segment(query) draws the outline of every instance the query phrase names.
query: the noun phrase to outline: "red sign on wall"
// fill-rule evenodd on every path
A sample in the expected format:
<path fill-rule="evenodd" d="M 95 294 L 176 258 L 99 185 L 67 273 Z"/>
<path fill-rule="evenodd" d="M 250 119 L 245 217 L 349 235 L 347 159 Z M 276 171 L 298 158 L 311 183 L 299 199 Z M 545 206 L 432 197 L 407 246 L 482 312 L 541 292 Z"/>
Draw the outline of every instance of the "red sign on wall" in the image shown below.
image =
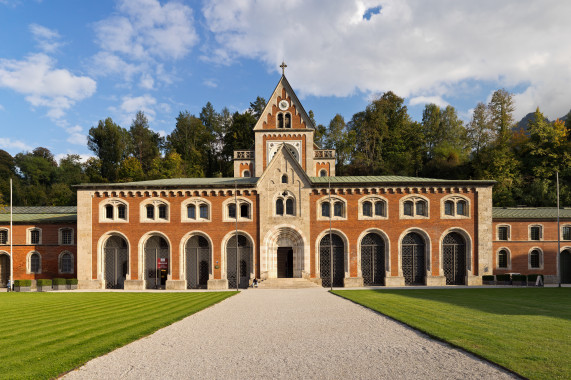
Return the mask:
<path fill-rule="evenodd" d="M 166 258 L 157 258 L 157 269 L 168 269 L 168 259 Z"/>

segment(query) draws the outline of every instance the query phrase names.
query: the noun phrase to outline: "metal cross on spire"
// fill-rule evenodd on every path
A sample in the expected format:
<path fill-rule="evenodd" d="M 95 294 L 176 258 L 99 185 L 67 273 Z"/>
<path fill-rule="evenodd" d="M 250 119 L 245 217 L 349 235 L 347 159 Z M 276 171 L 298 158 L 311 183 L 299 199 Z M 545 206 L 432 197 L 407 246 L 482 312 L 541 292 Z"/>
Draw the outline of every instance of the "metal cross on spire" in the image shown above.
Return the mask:
<path fill-rule="evenodd" d="M 282 63 L 280 66 L 282 69 L 282 75 L 285 75 L 285 69 L 287 66 L 283 60 Z"/>

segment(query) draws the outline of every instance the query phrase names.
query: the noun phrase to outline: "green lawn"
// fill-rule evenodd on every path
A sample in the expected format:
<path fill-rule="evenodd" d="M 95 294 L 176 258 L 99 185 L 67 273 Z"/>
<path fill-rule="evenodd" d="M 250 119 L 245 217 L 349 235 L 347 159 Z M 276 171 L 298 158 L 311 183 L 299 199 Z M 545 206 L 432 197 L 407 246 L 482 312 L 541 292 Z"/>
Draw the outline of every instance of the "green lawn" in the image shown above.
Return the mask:
<path fill-rule="evenodd" d="M 571 288 L 517 288 L 507 289 L 385 290 L 337 290 L 333 293 L 368 307 L 439 339 L 450 343 L 505 367 L 525 377 L 533 379 L 571 379 Z"/>
<path fill-rule="evenodd" d="M 71 370 L 91 359 L 102 355 L 135 340 L 150 334 L 159 329 L 236 294 L 236 292 L 149 293 L 0 293 L 0 379 L 24 379 L 52 378 Z"/>

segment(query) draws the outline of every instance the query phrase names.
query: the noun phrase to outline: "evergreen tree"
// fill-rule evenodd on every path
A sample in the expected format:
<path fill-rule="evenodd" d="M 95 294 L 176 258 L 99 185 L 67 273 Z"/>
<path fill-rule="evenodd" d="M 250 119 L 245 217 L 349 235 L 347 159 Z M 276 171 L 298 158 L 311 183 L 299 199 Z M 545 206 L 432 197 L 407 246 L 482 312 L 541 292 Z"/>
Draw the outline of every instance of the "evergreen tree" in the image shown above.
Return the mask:
<path fill-rule="evenodd" d="M 157 133 L 150 129 L 147 118 L 142 111 L 138 111 L 132 122 L 129 132 L 131 140 L 131 154 L 138 160 L 143 172 L 148 172 L 154 159 L 160 156 L 160 152 L 164 144 L 164 139 Z"/>
<path fill-rule="evenodd" d="M 121 162 L 128 155 L 130 144 L 130 138 L 129 134 L 125 129 L 114 123 L 110 117 L 103 121 L 99 121 L 98 126 L 90 128 L 88 138 L 88 147 L 99 158 L 101 167 L 100 170 L 101 177 L 105 180 L 113 182 L 118 180 L 117 171 Z"/>

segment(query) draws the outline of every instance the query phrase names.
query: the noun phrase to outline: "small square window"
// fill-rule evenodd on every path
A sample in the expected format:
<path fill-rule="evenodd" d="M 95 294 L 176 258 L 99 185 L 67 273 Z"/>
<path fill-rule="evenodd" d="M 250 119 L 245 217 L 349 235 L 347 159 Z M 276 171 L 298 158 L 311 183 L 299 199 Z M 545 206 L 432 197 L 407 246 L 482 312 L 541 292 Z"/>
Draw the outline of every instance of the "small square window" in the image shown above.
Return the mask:
<path fill-rule="evenodd" d="M 562 229 L 562 239 L 565 240 L 571 240 L 571 226 L 564 226 Z"/>
<path fill-rule="evenodd" d="M 533 240 L 540 240 L 541 238 L 541 227 L 539 226 L 532 226 L 530 229 L 530 239 Z"/>
<path fill-rule="evenodd" d="M 498 227 L 498 240 L 502 240 L 507 241 L 509 238 L 509 227 L 505 226 L 502 226 Z"/>
<path fill-rule="evenodd" d="M 61 244 L 64 245 L 68 245 L 72 244 L 72 230 L 70 229 L 65 229 L 61 230 Z"/>
<path fill-rule="evenodd" d="M 33 244 L 39 244 L 40 242 L 40 231 L 38 230 L 34 230 L 30 231 L 30 243 Z"/>

